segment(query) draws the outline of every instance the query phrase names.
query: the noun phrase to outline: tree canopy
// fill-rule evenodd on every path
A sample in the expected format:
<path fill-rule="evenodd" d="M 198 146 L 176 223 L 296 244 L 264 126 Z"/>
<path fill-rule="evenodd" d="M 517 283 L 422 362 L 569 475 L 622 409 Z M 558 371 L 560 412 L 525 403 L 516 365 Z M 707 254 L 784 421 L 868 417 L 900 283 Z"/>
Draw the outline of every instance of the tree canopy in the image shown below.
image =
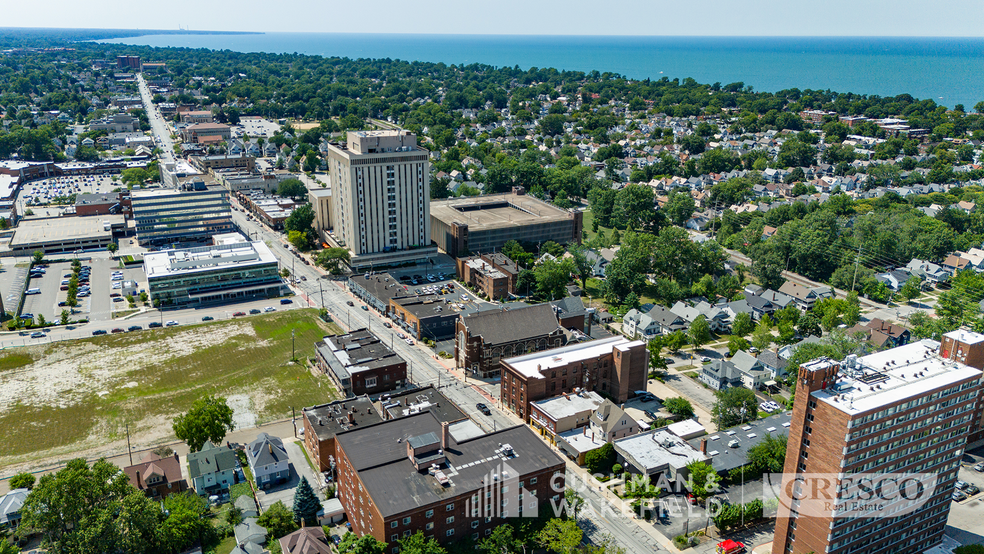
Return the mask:
<path fill-rule="evenodd" d="M 176 436 L 188 444 L 190 451 L 195 452 L 200 451 L 205 443 L 221 444 L 227 432 L 233 430 L 233 411 L 226 402 L 225 398 L 210 395 L 196 401 L 188 412 L 175 418 L 172 426 Z"/>

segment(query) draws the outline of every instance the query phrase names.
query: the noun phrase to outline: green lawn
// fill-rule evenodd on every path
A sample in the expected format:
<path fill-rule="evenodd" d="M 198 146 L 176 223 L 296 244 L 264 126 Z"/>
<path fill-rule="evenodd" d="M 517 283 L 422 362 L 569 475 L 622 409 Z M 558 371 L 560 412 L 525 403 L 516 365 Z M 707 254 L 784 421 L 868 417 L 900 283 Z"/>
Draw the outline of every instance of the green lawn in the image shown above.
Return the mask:
<path fill-rule="evenodd" d="M 0 424 L 6 440 L 0 442 L 0 467 L 9 462 L 75 452 L 80 448 L 104 445 L 123 438 L 125 421 L 129 422 L 131 440 L 140 445 L 143 434 L 156 441 L 170 437 L 170 419 L 188 409 L 195 400 L 207 394 L 248 396 L 258 423 L 290 416 L 291 409 L 323 403 L 338 396 L 327 377 L 314 377 L 303 361 L 314 356 L 314 344 L 326 334 L 342 332 L 336 325 L 320 322 L 315 309 L 302 309 L 252 316 L 247 318 L 58 342 L 33 351 L 17 350 L 0 357 L 0 371 L 18 368 L 18 374 L 36 371 L 40 376 L 50 364 L 67 364 L 83 384 L 59 398 L 59 405 L 46 405 L 27 397 L 0 409 Z M 296 356 L 302 363 L 291 363 L 293 330 Z"/>

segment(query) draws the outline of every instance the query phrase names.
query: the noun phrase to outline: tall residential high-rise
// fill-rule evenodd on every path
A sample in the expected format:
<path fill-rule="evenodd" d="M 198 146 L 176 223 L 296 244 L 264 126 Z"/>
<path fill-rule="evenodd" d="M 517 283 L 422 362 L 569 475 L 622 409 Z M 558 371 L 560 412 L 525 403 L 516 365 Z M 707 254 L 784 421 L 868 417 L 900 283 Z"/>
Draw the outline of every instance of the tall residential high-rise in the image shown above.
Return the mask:
<path fill-rule="evenodd" d="M 832 553 L 903 554 L 922 552 L 942 542 L 958 468 L 970 430 L 979 424 L 974 418 L 982 371 L 955 360 L 951 348 L 929 339 L 858 358 L 850 356 L 842 363 L 823 358 L 800 366 L 781 489 L 807 494 L 803 498 L 780 503 L 772 554 Z M 935 485 L 915 503 L 899 495 L 886 500 L 868 497 L 867 503 L 843 502 L 855 488 L 850 484 L 865 478 L 889 480 L 891 473 L 920 478 L 935 477 Z M 808 483 L 817 474 L 827 475 L 838 503 L 812 492 Z M 982 340 L 966 340 L 963 330 L 958 338 L 952 333 L 944 337 L 944 344 L 958 343 L 984 349 Z M 969 360 L 978 355 L 976 351 L 962 353 Z"/>
<path fill-rule="evenodd" d="M 419 261 L 437 252 L 431 245 L 430 218 L 429 152 L 417 145 L 416 136 L 408 131 L 387 130 L 348 132 L 346 144 L 329 144 L 327 148 L 328 165 L 332 188 L 331 199 L 335 218 L 332 222 L 333 230 L 327 238 L 351 252 L 350 265 L 355 268 Z"/>

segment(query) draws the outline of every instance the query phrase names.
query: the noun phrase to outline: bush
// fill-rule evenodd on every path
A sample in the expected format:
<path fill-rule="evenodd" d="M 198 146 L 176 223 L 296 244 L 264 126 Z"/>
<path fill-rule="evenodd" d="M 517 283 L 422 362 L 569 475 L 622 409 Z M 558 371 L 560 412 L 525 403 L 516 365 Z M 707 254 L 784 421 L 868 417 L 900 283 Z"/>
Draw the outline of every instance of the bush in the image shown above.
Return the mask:
<path fill-rule="evenodd" d="M 620 475 L 623 471 L 623 466 L 620 464 L 615 463 L 612 467 L 612 472 L 617 475 Z"/>
<path fill-rule="evenodd" d="M 681 550 L 686 549 L 690 547 L 689 540 L 686 536 L 682 535 L 677 535 L 679 536 L 674 537 L 673 542 L 676 547 Z"/>
<path fill-rule="evenodd" d="M 585 464 L 590 474 L 602 474 L 606 475 L 612 472 L 613 466 L 616 462 L 616 453 L 611 443 L 607 443 L 602 447 L 587 453 L 585 456 Z"/>

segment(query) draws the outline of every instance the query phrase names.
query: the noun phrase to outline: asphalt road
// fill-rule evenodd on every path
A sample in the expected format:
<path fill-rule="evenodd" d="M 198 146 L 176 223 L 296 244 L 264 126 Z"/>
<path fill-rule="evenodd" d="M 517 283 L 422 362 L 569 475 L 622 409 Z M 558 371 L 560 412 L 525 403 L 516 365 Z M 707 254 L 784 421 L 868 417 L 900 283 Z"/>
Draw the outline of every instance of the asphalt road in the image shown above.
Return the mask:
<path fill-rule="evenodd" d="M 171 138 L 171 134 L 166 122 L 152 101 L 152 95 L 147 84 L 142 75 L 138 72 L 137 77 L 138 86 L 153 134 L 157 139 L 157 145 L 161 150 L 160 159 L 165 162 L 174 162 L 173 142 Z"/>

